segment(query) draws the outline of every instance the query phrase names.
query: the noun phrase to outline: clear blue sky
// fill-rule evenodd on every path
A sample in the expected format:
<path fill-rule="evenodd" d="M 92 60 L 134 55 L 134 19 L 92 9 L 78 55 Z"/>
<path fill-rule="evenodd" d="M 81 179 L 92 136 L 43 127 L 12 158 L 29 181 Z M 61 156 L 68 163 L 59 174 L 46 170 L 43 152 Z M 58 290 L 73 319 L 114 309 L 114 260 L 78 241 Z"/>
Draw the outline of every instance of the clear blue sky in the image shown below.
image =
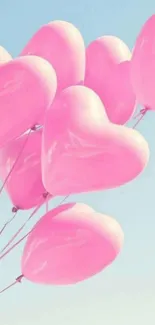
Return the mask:
<path fill-rule="evenodd" d="M 75 200 L 82 201 L 91 205 L 99 211 L 115 217 L 120 223 L 125 233 L 125 243 L 123 251 L 115 263 L 100 275 L 78 285 L 70 287 L 44 287 L 25 282 L 0 297 L 0 324 L 5 325 L 128 325 L 153 325 L 155 321 L 155 136 L 155 113 L 151 112 L 146 117 L 138 128 L 150 143 L 151 157 L 149 165 L 144 173 L 135 181 L 121 188 L 112 191 L 81 195 L 74 197 Z M 58 0 L 54 1 L 46 0 L 29 0 L 25 1 L 15 0 L 5 0 L 0 3 L 0 44 L 7 48 L 14 56 L 18 55 L 32 34 L 43 24 L 56 19 L 67 20 L 73 23 L 80 29 L 87 45 L 91 40 L 104 34 L 111 34 L 119 36 L 132 48 L 137 34 L 142 24 L 155 10 L 155 2 L 151 0 L 136 1 L 114 0 L 105 1 L 101 0 Z M 0 264 L 0 288 L 7 284 L 20 274 L 20 258 L 23 251 L 21 246 Z M 0 200 L 0 219 L 2 223 L 10 214 L 10 204 L 5 192 Z M 28 214 L 20 215 L 16 222 L 11 228 L 12 233 Z"/>

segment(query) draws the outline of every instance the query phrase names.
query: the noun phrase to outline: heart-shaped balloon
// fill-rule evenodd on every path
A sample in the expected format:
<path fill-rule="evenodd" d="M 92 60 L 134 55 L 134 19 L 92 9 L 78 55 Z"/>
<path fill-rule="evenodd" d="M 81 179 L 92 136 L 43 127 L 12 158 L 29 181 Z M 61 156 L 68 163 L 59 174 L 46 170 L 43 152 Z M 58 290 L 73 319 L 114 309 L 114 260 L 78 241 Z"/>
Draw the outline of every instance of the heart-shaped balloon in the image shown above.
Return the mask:
<path fill-rule="evenodd" d="M 122 247 L 124 237 L 123 232 L 119 224 L 112 218 L 94 211 L 88 205 L 77 203 L 71 203 L 62 205 L 52 210 L 42 217 L 38 223 L 34 227 L 28 238 L 24 251 L 22 259 L 22 273 L 24 277 L 33 282 L 44 284 L 63 285 L 73 284 L 86 279 L 101 271 L 111 263 L 112 263 L 119 253 Z"/>
<path fill-rule="evenodd" d="M 105 80 L 104 84 L 100 84 L 100 88 L 97 92 L 104 105 L 109 119 L 112 123 L 121 124 L 125 124 L 129 120 L 130 120 L 135 111 L 136 107 L 136 97 L 133 91 L 130 80 L 130 61 L 126 61 L 114 66 L 111 70 L 111 72 Z M 93 79 L 94 84 L 96 79 Z M 93 89 L 94 87 L 90 87 Z"/>
<path fill-rule="evenodd" d="M 131 117 L 135 110 L 136 98 L 131 85 L 130 80 L 130 65 L 131 53 L 125 43 L 116 37 L 112 36 L 104 36 L 96 40 L 91 43 L 86 50 L 86 69 L 84 85 L 90 88 L 96 92 L 100 97 L 104 105 L 109 118 L 111 122 L 118 124 L 125 124 Z"/>
<path fill-rule="evenodd" d="M 58 82 L 58 86 L 57 90 L 60 91 L 65 88 L 69 86 L 78 84 L 84 81 L 85 67 L 85 47 L 84 42 L 82 36 L 76 27 L 70 23 L 65 21 L 53 21 L 48 24 L 41 27 L 28 43 L 25 47 L 20 55 L 36 55 L 43 58 L 47 60 L 51 63 L 54 68 L 56 72 Z"/>
<path fill-rule="evenodd" d="M 154 34 L 155 26 L 155 15 L 152 15 L 147 21 L 144 25 L 139 34 L 137 38 L 133 52 L 131 63 L 131 77 L 132 85 L 136 95 L 138 102 L 143 105 L 150 109 L 155 110 L 155 93 L 154 89 L 155 81 L 155 32 Z"/>
<path fill-rule="evenodd" d="M 6 49 L 1 46 L 0 47 L 0 65 L 7 62 L 11 61 L 12 59 L 11 55 L 10 55 Z"/>
<path fill-rule="evenodd" d="M 42 182 L 41 169 L 41 149 L 42 131 L 40 130 L 35 132 L 25 135 L 11 142 L 0 150 L 0 178 L 4 183 L 10 172 L 10 175 L 6 183 L 5 188 L 14 206 L 15 206 L 21 209 L 29 209 L 43 202 L 43 194 L 46 192 Z"/>
<path fill-rule="evenodd" d="M 56 91 L 57 84 L 55 72 L 51 65 L 45 60 L 36 56 L 26 56 L 28 57 L 23 57 L 7 62 L 6 64 L 0 65 L 0 146 L 4 145 L 9 141 L 20 135 L 36 124 L 41 116 L 53 101 Z"/>
<path fill-rule="evenodd" d="M 149 150 L 148 145 L 143 136 L 136 131 L 123 126 L 115 125 L 109 122 L 103 104 L 97 95 L 90 89 L 83 86 L 73 86 L 64 90 L 54 102 L 50 109 L 47 111 L 43 133 L 42 162 L 43 183 L 48 192 L 54 195 L 67 195 L 67 194 L 101 190 L 116 187 L 126 183 L 134 179 L 138 174 L 142 172 L 148 161 L 149 157 Z"/>

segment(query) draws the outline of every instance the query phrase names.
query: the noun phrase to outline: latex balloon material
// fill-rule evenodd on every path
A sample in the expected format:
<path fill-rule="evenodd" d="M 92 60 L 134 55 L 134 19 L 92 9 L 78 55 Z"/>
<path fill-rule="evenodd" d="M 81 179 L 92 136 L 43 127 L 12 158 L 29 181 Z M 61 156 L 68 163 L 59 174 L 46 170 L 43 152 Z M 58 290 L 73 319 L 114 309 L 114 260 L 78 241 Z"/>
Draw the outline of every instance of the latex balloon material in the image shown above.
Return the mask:
<path fill-rule="evenodd" d="M 154 32 L 155 28 L 155 15 L 151 16 L 144 25 L 139 34 L 134 48 L 131 63 L 131 77 L 133 88 L 135 92 L 137 99 L 139 103 L 144 105 L 150 109 L 155 110 L 155 94 L 154 90 L 155 80 L 155 36 Z"/>
<path fill-rule="evenodd" d="M 113 36 L 104 36 L 96 40 L 91 43 L 86 50 L 86 71 L 84 84 L 88 87 L 95 91 L 100 97 L 104 105 L 107 112 L 109 118 L 111 122 L 118 124 L 125 124 L 131 117 L 135 109 L 136 98 L 132 89 L 130 81 L 130 65 L 131 53 L 125 43 L 119 39 Z"/>
<path fill-rule="evenodd" d="M 0 65 L 7 62 L 11 61 L 12 59 L 11 55 L 8 53 L 6 49 L 1 46 L 0 47 Z"/>
<path fill-rule="evenodd" d="M 8 179 L 5 187 L 9 195 L 13 205 L 21 209 L 29 209 L 39 204 L 43 201 L 43 193 L 45 193 L 45 189 L 42 183 L 41 168 L 41 149 L 42 131 L 39 130 L 30 134 L 31 135 L 26 134 L 20 138 L 16 139 L 0 150 L 0 177 L 4 182 L 13 166 L 14 167 Z"/>
<path fill-rule="evenodd" d="M 130 120 L 136 108 L 136 98 L 131 85 L 130 80 L 130 61 L 126 61 L 119 64 L 112 68 L 107 78 L 105 79 L 104 84 L 101 82 L 97 91 L 103 103 L 107 113 L 109 119 L 112 123 L 121 124 L 125 124 L 129 120 Z M 95 85 L 90 87 L 95 90 Z M 95 78 L 91 82 L 95 84 Z M 90 86 L 89 83 L 88 81 L 88 86 Z"/>
<path fill-rule="evenodd" d="M 38 121 L 41 116 L 53 101 L 56 91 L 57 82 L 55 73 L 52 67 L 48 62 L 41 58 L 32 56 L 18 58 L 0 66 L 0 146 L 5 145 L 8 141 L 12 140 L 23 133 L 28 129 L 34 126 Z"/>
<path fill-rule="evenodd" d="M 63 21 L 54 21 L 46 25 L 45 25 L 40 29 L 37 32 L 28 43 L 20 55 L 36 55 L 42 57 L 50 62 L 55 69 L 58 81 L 58 91 L 59 91 L 69 86 L 78 84 L 84 81 L 85 65 L 85 47 L 83 39 L 80 33 L 76 27 L 70 23 Z"/>
<path fill-rule="evenodd" d="M 51 108 L 47 112 L 43 133 L 42 162 L 43 183 L 47 191 L 54 195 L 67 195 L 67 194 L 101 190 L 113 188 L 124 184 L 136 178 L 144 169 L 147 164 L 149 157 L 149 150 L 148 145 L 143 136 L 136 131 L 123 126 L 120 126 L 110 123 L 106 115 L 104 107 L 98 96 L 91 90 L 82 86 L 73 86 L 63 91 L 59 97 L 54 102 Z"/>
<path fill-rule="evenodd" d="M 70 203 L 61 206 L 49 212 L 36 224 L 28 238 L 24 251 L 22 259 L 22 273 L 30 281 L 43 284 L 62 285 L 74 284 L 78 282 L 86 279 L 101 271 L 111 263 L 113 262 L 122 248 L 123 240 L 123 233 L 121 228 L 117 222 L 110 217 L 97 213 L 84 204 L 76 203 Z"/>

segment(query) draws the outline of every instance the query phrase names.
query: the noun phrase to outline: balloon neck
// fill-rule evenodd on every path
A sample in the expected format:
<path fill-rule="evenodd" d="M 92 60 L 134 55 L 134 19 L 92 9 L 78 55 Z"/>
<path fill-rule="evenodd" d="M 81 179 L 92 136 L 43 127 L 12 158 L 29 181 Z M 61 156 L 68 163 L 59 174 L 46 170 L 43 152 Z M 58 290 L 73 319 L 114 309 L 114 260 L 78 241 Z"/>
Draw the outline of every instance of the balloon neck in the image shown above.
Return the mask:
<path fill-rule="evenodd" d="M 42 125 L 36 124 L 35 125 L 31 127 L 31 131 L 36 131 L 42 128 Z"/>
<path fill-rule="evenodd" d="M 21 275 L 16 278 L 16 282 L 21 283 L 23 278 L 24 278 L 24 275 Z"/>
<path fill-rule="evenodd" d="M 50 193 L 47 192 L 43 193 L 43 198 L 45 198 L 45 200 L 48 196 L 49 194 Z"/>
<path fill-rule="evenodd" d="M 146 112 L 150 110 L 151 110 L 151 108 L 146 106 L 145 108 L 144 106 L 144 111 Z"/>
<path fill-rule="evenodd" d="M 37 125 L 35 125 L 31 127 L 32 132 L 33 131 L 36 131 L 37 129 Z"/>
<path fill-rule="evenodd" d="M 12 212 L 15 213 L 19 210 L 19 207 L 14 206 L 12 209 Z"/>
<path fill-rule="evenodd" d="M 147 112 L 148 111 L 151 109 L 148 107 L 144 107 L 144 108 L 140 110 L 140 113 L 143 115 L 145 115 Z"/>

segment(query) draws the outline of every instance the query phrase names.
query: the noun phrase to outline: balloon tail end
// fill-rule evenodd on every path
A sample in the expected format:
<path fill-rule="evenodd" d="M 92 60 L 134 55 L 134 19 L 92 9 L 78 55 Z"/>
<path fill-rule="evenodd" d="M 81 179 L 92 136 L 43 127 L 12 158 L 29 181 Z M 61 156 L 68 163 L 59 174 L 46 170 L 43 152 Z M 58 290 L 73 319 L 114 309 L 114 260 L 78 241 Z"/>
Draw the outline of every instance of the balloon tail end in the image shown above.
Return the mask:
<path fill-rule="evenodd" d="M 16 279 L 16 283 L 21 283 L 23 278 L 25 277 L 22 275 L 18 276 Z"/>
<path fill-rule="evenodd" d="M 145 108 L 140 110 L 140 112 L 133 118 L 135 119 L 139 117 L 139 118 L 133 127 L 134 130 L 140 122 L 144 117 L 148 111 L 150 109 L 146 107 Z"/>
<path fill-rule="evenodd" d="M 15 213 L 19 210 L 19 207 L 15 206 L 12 207 L 12 212 Z"/>

